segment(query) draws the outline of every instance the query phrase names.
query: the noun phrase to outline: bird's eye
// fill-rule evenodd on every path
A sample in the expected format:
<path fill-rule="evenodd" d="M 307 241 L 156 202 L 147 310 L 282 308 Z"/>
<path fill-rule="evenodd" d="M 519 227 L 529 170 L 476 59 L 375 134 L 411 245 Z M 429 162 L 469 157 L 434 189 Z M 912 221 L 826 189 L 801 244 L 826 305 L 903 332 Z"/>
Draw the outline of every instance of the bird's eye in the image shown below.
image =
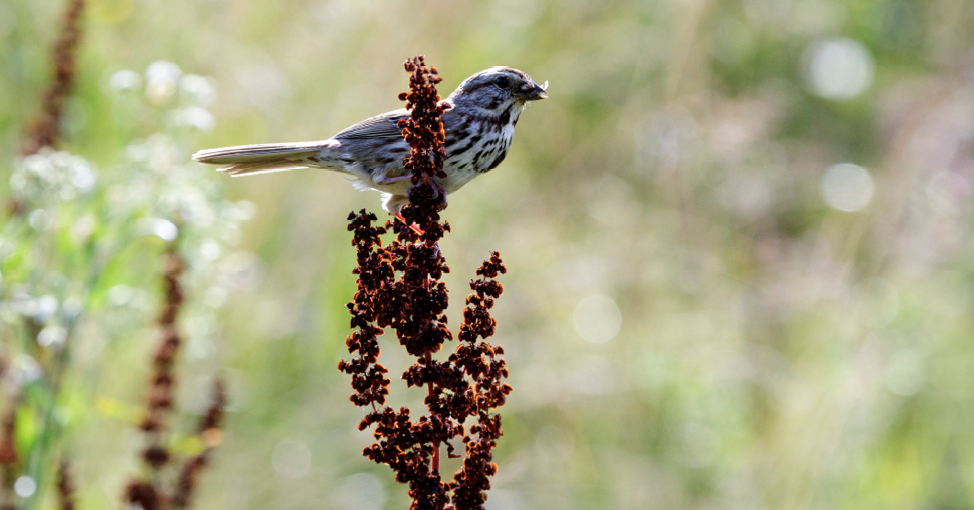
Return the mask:
<path fill-rule="evenodd" d="M 503 77 L 500 77 L 495 80 L 495 84 L 501 88 L 507 88 L 510 84 L 508 78 L 501 76 Z"/>

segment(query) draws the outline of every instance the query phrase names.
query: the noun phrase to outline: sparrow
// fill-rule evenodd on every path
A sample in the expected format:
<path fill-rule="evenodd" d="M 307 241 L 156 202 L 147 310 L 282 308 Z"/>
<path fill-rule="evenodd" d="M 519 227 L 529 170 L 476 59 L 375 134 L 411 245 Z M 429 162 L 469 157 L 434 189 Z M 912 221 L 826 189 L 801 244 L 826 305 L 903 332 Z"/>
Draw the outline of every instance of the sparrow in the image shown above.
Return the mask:
<path fill-rule="evenodd" d="M 408 191 L 411 185 L 411 176 L 404 167 L 403 161 L 410 153 L 410 146 L 403 138 L 397 123 L 411 114 L 407 109 L 399 109 L 367 119 L 343 130 L 331 138 L 319 141 L 246 145 L 202 150 L 192 156 L 196 162 L 224 166 L 218 170 L 235 177 L 305 168 L 322 168 L 346 174 L 354 187 L 361 190 L 375 190 L 382 193 L 382 206 L 385 211 L 396 216 L 408 201 Z M 503 162 L 510 148 L 519 117 L 530 102 L 547 98 L 547 82 L 539 85 L 522 71 L 507 67 L 492 67 L 465 79 L 449 97 L 441 101 L 444 111 L 441 116 L 445 134 L 443 170 L 445 178 L 434 177 L 438 186 L 449 195 L 476 177 L 496 168 Z"/>

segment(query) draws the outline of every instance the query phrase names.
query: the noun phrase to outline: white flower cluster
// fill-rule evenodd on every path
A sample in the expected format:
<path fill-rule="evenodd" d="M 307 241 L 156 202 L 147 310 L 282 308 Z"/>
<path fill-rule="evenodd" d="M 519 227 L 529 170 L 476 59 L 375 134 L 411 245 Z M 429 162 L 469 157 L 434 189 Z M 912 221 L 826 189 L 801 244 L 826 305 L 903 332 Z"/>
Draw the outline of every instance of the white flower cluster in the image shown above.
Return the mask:
<path fill-rule="evenodd" d="M 14 194 L 20 198 L 35 203 L 45 203 L 53 201 L 71 201 L 81 195 L 90 193 L 95 187 L 97 179 L 96 173 L 91 164 L 82 157 L 65 152 L 46 149 L 37 154 L 26 157 L 15 163 L 10 179 L 11 188 Z"/>
<path fill-rule="evenodd" d="M 194 74 L 185 74 L 176 64 L 166 61 L 157 61 L 149 66 L 145 72 L 144 96 L 151 105 L 170 108 L 165 117 L 166 123 L 173 127 L 188 127 L 201 132 L 211 132 L 215 127 L 215 118 L 206 108 L 214 102 L 217 96 L 215 86 L 210 78 Z M 132 93 L 143 89 L 143 76 L 131 70 L 121 70 L 113 73 L 108 82 L 109 89 L 118 94 Z"/>
<path fill-rule="evenodd" d="M 97 337 L 96 348 L 77 354 L 97 363 L 97 351 L 141 328 L 151 328 L 159 300 L 155 280 L 144 275 L 158 270 L 158 257 L 164 245 L 153 239 L 175 244 L 188 265 L 182 280 L 188 299 L 182 313 L 189 335 L 188 351 L 194 358 L 206 358 L 220 335 L 215 313 L 235 291 L 253 284 L 259 267 L 256 255 L 236 249 L 241 237 L 241 223 L 256 215 L 253 203 L 227 201 L 216 175 L 188 162 L 194 135 L 214 129 L 214 117 L 205 109 L 217 97 L 211 78 L 184 73 L 174 64 L 162 61 L 151 64 L 143 75 L 127 70 L 115 72 L 107 82 L 112 95 L 131 108 L 134 118 L 159 120 L 157 132 L 143 139 L 130 141 L 119 155 L 117 164 L 97 173 L 91 163 L 81 156 L 48 149 L 16 161 L 10 178 L 12 218 L 0 230 L 0 328 L 12 333 L 1 336 L 0 349 L 11 361 L 3 383 L 10 389 L 47 377 L 45 362 L 36 354 L 76 342 L 79 329 L 87 337 Z M 6 339 L 23 338 L 19 332 L 26 332 L 35 347 L 31 348 Z"/>

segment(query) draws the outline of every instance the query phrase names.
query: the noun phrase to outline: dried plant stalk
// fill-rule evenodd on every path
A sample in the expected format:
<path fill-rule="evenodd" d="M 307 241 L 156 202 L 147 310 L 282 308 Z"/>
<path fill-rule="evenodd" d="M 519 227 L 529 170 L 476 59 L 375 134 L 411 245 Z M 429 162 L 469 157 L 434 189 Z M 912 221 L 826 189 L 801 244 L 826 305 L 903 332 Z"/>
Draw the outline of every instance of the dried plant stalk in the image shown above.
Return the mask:
<path fill-rule="evenodd" d="M 460 344 L 445 363 L 432 358 L 445 342 L 453 339 L 444 314 L 448 304 L 447 288 L 440 279 L 449 269 L 436 242 L 451 228 L 438 214 L 445 205 L 445 193 L 432 177 L 442 177 L 444 131 L 439 115 L 444 111 L 435 87 L 441 80 L 435 68 L 426 67 L 422 55 L 406 61 L 405 68 L 410 74 L 410 92 L 399 95 L 412 114 L 399 125 L 412 150 L 404 165 L 413 175 L 408 204 L 401 210 L 404 221 L 375 227 L 376 216 L 364 210 L 348 215 L 357 257 L 358 290 L 349 306 L 354 331 L 345 342 L 353 358 L 339 363 L 339 370 L 352 376 L 352 403 L 373 409 L 359 424 L 360 431 L 372 427 L 376 441 L 362 453 L 375 462 L 388 465 L 395 471 L 397 482 L 408 484 L 413 509 L 482 509 L 489 486 L 488 478 L 498 470 L 490 454 L 502 432 L 500 415 L 493 411 L 503 405 L 512 388 L 501 381 L 509 375 L 500 348 L 483 341 L 494 333 L 497 324 L 488 312 L 504 289 L 494 278 L 506 271 L 497 252 L 476 271 L 482 278 L 472 281 L 459 337 Z M 417 360 L 401 375 L 409 387 L 427 387 L 426 413 L 413 422 L 410 409 L 385 406 L 389 383 L 386 369 L 379 361 L 378 337 L 389 327 L 394 328 L 399 343 Z M 444 443 L 451 458 L 455 448 L 449 441 L 461 436 L 466 448 L 463 466 L 450 482 L 443 482 L 440 475 L 440 446 Z M 391 227 L 398 239 L 384 246 L 381 238 Z M 478 421 L 467 432 L 464 422 L 472 416 Z"/>
<path fill-rule="evenodd" d="M 173 457 L 167 445 L 168 431 L 167 420 L 172 411 L 174 401 L 173 394 L 176 381 L 174 367 L 182 340 L 176 323 L 184 301 L 183 289 L 179 279 L 185 268 L 185 262 L 176 249 L 175 241 L 165 253 L 163 274 L 165 301 L 159 320 L 161 335 L 160 342 L 153 356 L 153 371 L 150 377 L 150 388 L 146 403 L 146 414 L 139 426 L 146 435 L 147 445 L 142 452 L 142 458 L 148 472 L 147 476 L 131 480 L 126 487 L 125 501 L 146 510 L 188 508 L 203 468 L 207 465 L 212 449 L 218 445 L 222 436 L 221 428 L 226 400 L 226 393 L 224 383 L 218 379 L 214 384 L 211 404 L 201 419 L 196 431 L 202 442 L 202 451 L 184 461 L 174 487 L 168 490 L 163 485 L 163 470 Z"/>
<path fill-rule="evenodd" d="M 69 462 L 62 460 L 59 466 L 57 486 L 59 506 L 60 510 L 75 510 L 75 486 L 73 481 Z"/>
<path fill-rule="evenodd" d="M 68 0 L 53 53 L 53 64 L 54 78 L 44 95 L 39 116 L 31 124 L 21 152 L 25 155 L 35 154 L 42 148 L 55 146 L 60 139 L 62 127 L 65 103 L 75 82 L 77 51 L 81 36 L 81 18 L 85 5 L 85 0 Z"/>

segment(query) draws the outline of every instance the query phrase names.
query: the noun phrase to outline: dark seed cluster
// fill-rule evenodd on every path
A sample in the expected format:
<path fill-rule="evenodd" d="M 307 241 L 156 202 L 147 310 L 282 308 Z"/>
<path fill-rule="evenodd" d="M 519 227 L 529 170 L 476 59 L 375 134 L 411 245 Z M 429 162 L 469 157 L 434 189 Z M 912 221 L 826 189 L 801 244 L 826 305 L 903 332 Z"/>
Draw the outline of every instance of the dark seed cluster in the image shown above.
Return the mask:
<path fill-rule="evenodd" d="M 165 302 L 159 321 L 161 336 L 153 358 L 153 371 L 150 377 L 150 388 L 146 404 L 147 412 L 139 427 L 147 433 L 150 444 L 143 453 L 144 460 L 155 470 L 160 469 L 168 460 L 168 453 L 163 444 L 167 413 L 172 407 L 175 382 L 173 368 L 182 342 L 176 322 L 184 297 L 179 278 L 183 271 L 185 264 L 181 256 L 174 250 L 170 250 L 164 257 L 164 284 Z"/>
<path fill-rule="evenodd" d="M 161 338 L 153 357 L 153 368 L 146 405 L 146 415 L 139 424 L 147 439 L 147 445 L 143 450 L 141 456 L 147 471 L 147 476 L 130 481 L 126 487 L 125 501 L 146 510 L 175 509 L 188 507 L 200 473 L 205 466 L 210 452 L 220 441 L 221 433 L 220 428 L 226 401 L 225 388 L 219 379 L 214 385 L 211 404 L 200 421 L 197 431 L 202 443 L 200 452 L 184 461 L 174 488 L 166 491 L 161 485 L 162 472 L 173 456 L 168 449 L 168 418 L 173 408 L 175 380 L 174 367 L 182 341 L 177 323 L 178 316 L 184 301 L 183 291 L 179 278 L 185 268 L 185 261 L 172 245 L 165 255 L 163 274 L 165 301 L 159 320 Z"/>
<path fill-rule="evenodd" d="M 221 426 L 226 405 L 226 391 L 223 382 L 218 379 L 214 383 L 211 404 L 199 422 L 197 432 L 203 443 L 203 449 L 196 455 L 185 460 L 179 475 L 172 500 L 171 508 L 178 509 L 188 508 L 201 472 L 207 465 L 212 449 L 219 445 L 222 439 L 222 431 Z"/>
<path fill-rule="evenodd" d="M 53 78 L 43 97 L 40 114 L 28 123 L 21 149 L 22 155 L 27 156 L 35 154 L 45 147 L 55 147 L 61 139 L 65 104 L 75 81 L 77 49 L 82 35 L 81 19 L 85 6 L 86 0 L 67 0 L 58 34 L 58 38 L 52 52 Z M 21 198 L 11 197 L 6 206 L 8 214 L 18 217 L 24 213 L 26 205 Z"/>
<path fill-rule="evenodd" d="M 59 465 L 57 483 L 57 487 L 59 506 L 60 510 L 75 510 L 75 497 L 76 489 L 72 477 L 70 465 L 67 461 L 61 461 Z"/>
<path fill-rule="evenodd" d="M 436 87 L 442 80 L 436 68 L 425 66 L 424 56 L 420 55 L 406 61 L 403 66 L 410 75 L 410 91 L 401 93 L 398 98 L 406 102 L 406 107 L 410 112 L 410 117 L 399 122 L 403 137 L 412 149 L 410 157 L 405 159 L 404 163 L 408 162 L 407 168 L 413 170 L 413 183 L 417 184 L 422 180 L 425 184 L 429 184 L 429 177 L 434 176 L 447 178 L 441 166 L 446 155 L 443 145 L 445 141 L 445 132 L 440 116 L 446 109 L 440 103 L 441 98 L 437 92 Z"/>
<path fill-rule="evenodd" d="M 444 179 L 448 176 L 442 171 L 446 153 L 443 147 L 446 134 L 440 117 L 445 109 L 436 90 L 436 85 L 442 81 L 435 67 L 426 67 L 422 55 L 407 60 L 404 64 L 406 71 L 410 73 L 410 91 L 399 94 L 400 99 L 406 101 L 406 108 L 410 110 L 410 117 L 399 121 L 398 125 L 402 130 L 402 136 L 411 148 L 410 155 L 403 159 L 404 167 L 412 173 L 412 186 L 408 192 L 409 202 L 401 212 L 403 218 L 427 234 L 423 238 L 430 247 L 449 230 L 448 224 L 439 222 L 438 211 L 446 206 L 446 192 L 433 177 Z"/>
<path fill-rule="evenodd" d="M 0 465 L 12 465 L 18 463 L 18 457 L 15 450 L 15 435 L 16 413 L 16 408 L 14 407 L 5 414 L 0 425 Z"/>
<path fill-rule="evenodd" d="M 444 137 L 435 85 L 441 81 L 434 68 L 427 68 L 421 55 L 406 61 L 405 68 L 410 74 L 410 92 L 399 95 L 411 110 L 411 117 L 402 123 L 403 135 L 413 149 L 403 164 L 412 172 L 414 186 L 409 190 L 410 203 L 401 210 L 404 218 L 421 229 L 421 233 L 401 223 L 373 226 L 378 217 L 364 210 L 349 215 L 349 227 L 357 253 L 357 291 L 348 306 L 355 331 L 345 340 L 352 359 L 339 362 L 338 369 L 350 375 L 354 392 L 350 399 L 355 405 L 373 407 L 358 426 L 361 431 L 372 427 L 376 442 L 364 449 L 363 456 L 394 469 L 397 481 L 408 485 L 413 509 L 482 509 L 491 476 L 498 470 L 490 454 L 502 432 L 500 415 L 493 411 L 503 405 L 512 388 L 501 381 L 508 376 L 502 348 L 483 341 L 494 333 L 497 324 L 488 312 L 504 287 L 494 279 L 506 271 L 497 252 L 476 271 L 480 278 L 472 281 L 457 348 L 444 363 L 432 358 L 445 342 L 454 339 L 444 314 L 448 304 L 447 290 L 440 277 L 449 270 L 437 243 L 450 226 L 438 218 L 445 194 L 432 178 L 442 173 Z M 388 371 L 378 360 L 380 351 L 377 339 L 387 327 L 394 329 L 399 343 L 417 360 L 401 376 L 409 387 L 427 387 L 426 414 L 413 420 L 410 408 L 386 406 L 389 384 Z M 462 438 L 466 452 L 462 467 L 451 481 L 443 482 L 439 472 L 440 446 L 445 443 L 449 457 L 454 457 L 454 438 Z M 386 246 L 380 238 L 392 228 L 398 237 Z M 465 421 L 472 416 L 477 422 L 466 431 Z"/>
<path fill-rule="evenodd" d="M 54 78 L 44 96 L 40 114 L 31 125 L 22 150 L 23 155 L 34 154 L 44 147 L 54 146 L 60 138 L 65 103 L 75 80 L 76 56 L 81 34 L 80 18 L 85 6 L 85 0 L 69 0 L 59 31 L 59 36 L 53 52 L 54 60 L 53 64 Z"/>
<path fill-rule="evenodd" d="M 2 501 L 0 505 L 0 510 L 11 510 L 15 508 L 14 502 L 14 484 L 18 475 L 19 459 L 15 447 L 16 423 L 16 403 L 5 413 L 0 428 L 0 469 L 2 469 L 2 480 L 0 480 L 0 497 Z"/>
<path fill-rule="evenodd" d="M 469 428 L 471 435 L 463 437 L 467 453 L 461 469 L 455 476 L 454 506 L 458 509 L 482 509 L 486 498 L 485 492 L 490 488 L 489 477 L 496 473 L 498 467 L 492 461 L 492 449 L 496 447 L 496 440 L 502 436 L 501 419 L 499 414 L 491 414 L 491 410 L 503 406 L 512 390 L 511 386 L 501 381 L 509 376 L 505 361 L 497 357 L 504 354 L 502 346 L 493 346 L 485 340 L 495 333 L 496 320 L 491 317 L 489 311 L 495 300 L 503 293 L 503 286 L 494 279 L 507 271 L 498 252 L 492 252 L 491 256 L 476 272 L 482 278 L 471 281 L 470 288 L 475 292 L 467 297 L 467 307 L 464 311 L 464 321 L 460 328 L 459 338 L 460 342 L 455 354 L 450 359 L 474 381 L 473 391 L 468 401 L 471 405 L 470 414 L 477 416 L 477 424 Z"/>

